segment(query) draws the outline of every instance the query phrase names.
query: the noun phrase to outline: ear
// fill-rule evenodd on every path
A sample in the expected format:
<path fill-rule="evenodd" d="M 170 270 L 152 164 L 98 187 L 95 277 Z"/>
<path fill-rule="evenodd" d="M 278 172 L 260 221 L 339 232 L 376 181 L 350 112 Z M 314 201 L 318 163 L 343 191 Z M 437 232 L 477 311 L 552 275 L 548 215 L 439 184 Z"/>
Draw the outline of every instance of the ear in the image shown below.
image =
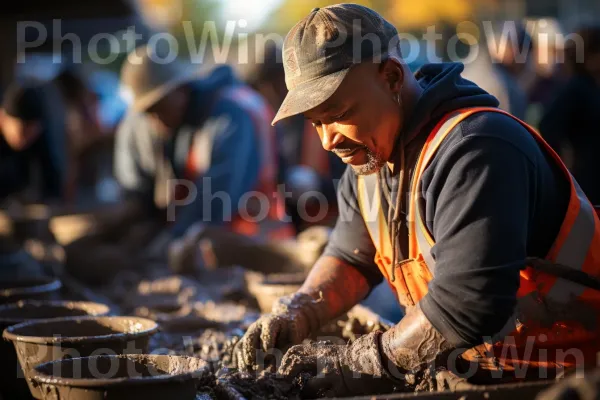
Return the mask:
<path fill-rule="evenodd" d="M 404 74 L 404 70 L 400 62 L 393 58 L 389 58 L 382 63 L 380 71 L 391 93 L 399 93 L 403 85 L 405 76 Z"/>

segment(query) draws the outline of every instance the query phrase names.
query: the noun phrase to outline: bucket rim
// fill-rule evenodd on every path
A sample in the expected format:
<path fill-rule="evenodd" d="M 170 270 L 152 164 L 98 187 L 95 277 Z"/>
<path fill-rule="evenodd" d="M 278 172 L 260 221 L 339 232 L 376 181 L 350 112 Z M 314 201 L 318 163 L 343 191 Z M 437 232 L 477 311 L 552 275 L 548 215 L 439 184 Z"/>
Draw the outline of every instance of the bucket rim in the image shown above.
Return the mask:
<path fill-rule="evenodd" d="M 79 317 L 66 317 L 30 320 L 5 328 L 3 334 L 4 338 L 13 342 L 53 345 L 63 343 L 75 343 L 79 344 L 100 342 L 113 340 L 128 341 L 147 336 L 150 336 L 159 331 L 159 325 L 154 321 L 146 318 L 131 316 L 81 316 Z M 89 321 L 87 320 L 95 321 L 134 320 L 143 324 L 145 329 L 134 332 L 123 332 L 104 335 L 86 336 L 39 336 L 18 334 L 19 330 L 32 325 L 57 324 L 62 322 L 83 321 Z"/>
<path fill-rule="evenodd" d="M 112 387 L 157 384 L 171 382 L 201 379 L 211 374 L 210 363 L 197 357 L 179 355 L 139 354 L 120 354 L 118 355 L 101 355 L 68 359 L 64 360 L 56 360 L 37 365 L 32 370 L 32 374 L 31 379 L 38 384 L 43 384 L 63 387 L 67 386 L 79 388 L 108 388 Z M 109 378 L 96 379 L 84 378 L 63 378 L 48 374 L 39 370 L 56 364 L 73 362 L 78 361 L 88 361 L 104 358 L 114 359 L 118 358 L 134 360 L 145 359 L 155 359 L 159 357 L 163 357 L 176 358 L 180 360 L 194 360 L 199 363 L 199 367 L 191 371 L 177 374 L 168 374 L 146 377 L 131 377 Z"/>
<path fill-rule="evenodd" d="M 86 312 L 91 311 L 93 312 L 86 315 L 81 315 L 82 317 L 89 316 L 107 316 L 111 311 L 110 307 L 107 304 L 88 301 L 82 301 L 36 300 L 19 300 L 12 303 L 0 304 L 0 325 L 4 325 L 9 324 L 13 325 L 32 320 L 38 321 L 51 318 L 11 317 L 4 317 L 1 313 L 11 310 L 18 310 L 28 306 L 37 307 L 49 307 L 64 308 L 76 310 L 81 310 Z"/>
<path fill-rule="evenodd" d="M 8 298 L 22 295 L 41 294 L 56 291 L 62 288 L 62 284 L 60 280 L 55 278 L 50 278 L 46 279 L 42 278 L 35 278 L 37 279 L 10 280 L 0 281 L 0 284 L 8 283 L 31 282 L 32 286 L 21 286 L 4 288 L 0 288 L 0 298 Z"/>

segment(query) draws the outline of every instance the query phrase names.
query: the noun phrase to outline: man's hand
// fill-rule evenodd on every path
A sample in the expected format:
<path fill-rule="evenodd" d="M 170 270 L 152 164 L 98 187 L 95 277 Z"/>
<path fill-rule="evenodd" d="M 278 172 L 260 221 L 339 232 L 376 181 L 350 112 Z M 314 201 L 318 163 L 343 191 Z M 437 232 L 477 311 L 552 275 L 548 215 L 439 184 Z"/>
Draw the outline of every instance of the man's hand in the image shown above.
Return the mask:
<path fill-rule="evenodd" d="M 297 293 L 291 296 L 280 299 L 274 306 L 271 314 L 263 317 L 253 324 L 234 349 L 234 366 L 240 369 L 248 369 L 256 365 L 256 356 L 258 349 L 267 352 L 275 348 L 283 352 L 290 346 L 299 344 L 312 333 L 316 333 L 323 325 L 346 312 L 366 297 L 369 291 L 368 281 L 353 267 L 334 257 L 323 256 L 315 264 L 304 283 Z"/>
<path fill-rule="evenodd" d="M 348 345 L 335 345 L 327 343 L 328 342 L 294 346 L 285 355 L 278 373 L 284 377 L 293 378 L 301 374 L 307 374 L 311 376 L 303 388 L 303 396 L 311 398 L 318 398 L 334 396 L 365 395 L 384 393 L 391 393 L 397 387 L 403 386 L 403 382 L 391 376 L 387 371 L 380 350 L 381 331 L 377 331 L 360 338 Z"/>
<path fill-rule="evenodd" d="M 319 328 L 322 324 L 326 322 L 324 310 L 325 306 L 322 302 L 314 299 L 310 296 L 302 293 L 296 294 L 279 299 L 273 307 L 272 313 L 264 316 L 250 326 L 243 338 L 235 345 L 233 356 L 233 364 L 239 369 L 247 370 L 256 366 L 257 360 L 257 354 L 260 350 L 265 355 L 274 349 L 284 352 L 291 346 L 300 343 Z"/>
<path fill-rule="evenodd" d="M 467 382 L 452 373 L 445 361 L 446 356 L 455 349 L 431 324 L 418 305 L 406 311 L 406 316 L 395 326 L 384 333 L 377 331 L 362 337 L 349 345 L 313 344 L 292 347 L 284 357 L 278 372 L 285 377 L 294 378 L 303 373 L 307 374 L 311 377 L 304 388 L 306 396 L 312 397 L 362 395 L 389 393 L 393 390 L 412 391 L 416 388 L 427 390 L 461 389 L 470 387 Z"/>

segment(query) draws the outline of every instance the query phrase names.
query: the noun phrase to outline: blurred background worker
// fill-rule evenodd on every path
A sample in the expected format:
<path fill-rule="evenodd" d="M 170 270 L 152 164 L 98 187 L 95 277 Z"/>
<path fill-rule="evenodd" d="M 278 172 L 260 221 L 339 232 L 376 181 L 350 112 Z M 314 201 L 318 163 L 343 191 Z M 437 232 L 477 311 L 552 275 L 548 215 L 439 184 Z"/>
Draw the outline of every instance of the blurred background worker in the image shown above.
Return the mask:
<path fill-rule="evenodd" d="M 346 167 L 334 154 L 323 149 L 315 128 L 301 115 L 285 121 L 275 127 L 279 146 L 279 182 L 284 183 L 292 195 L 286 198 L 287 211 L 291 216 L 297 231 L 301 231 L 309 225 L 334 223 L 337 212 L 335 181 L 340 179 Z M 287 93 L 284 70 L 282 62 L 282 48 L 269 41 L 264 49 L 257 49 L 263 52 L 251 66 L 244 71 L 245 79 L 253 88 L 265 98 L 273 109 L 279 109 Z M 314 197 L 307 199 L 306 203 L 299 198 L 308 196 L 311 192 L 321 193 L 326 201 L 327 212 L 316 218 L 325 206 Z M 309 216 L 309 218 L 303 218 L 304 211 Z"/>
<path fill-rule="evenodd" d="M 525 26 L 528 33 L 531 38 L 531 67 L 519 78 L 519 83 L 527 93 L 529 105 L 527 112 L 527 122 L 538 128 L 542 117 L 548 110 L 550 105 L 563 85 L 568 78 L 568 72 L 564 60 L 564 34 L 562 28 L 557 20 L 552 18 L 541 18 L 526 21 Z"/>
<path fill-rule="evenodd" d="M 51 122 L 46 94 L 47 87 L 36 82 L 14 83 L 5 92 L 0 111 L 0 199 L 11 198 L 20 202 L 29 202 L 56 203 L 66 201 L 68 196 L 67 156 L 64 129 Z"/>
<path fill-rule="evenodd" d="M 97 96 L 89 87 L 85 75 L 74 66 L 70 65 L 62 69 L 53 81 L 59 90 L 61 95 L 60 101 L 64 104 L 65 133 L 67 139 L 70 170 L 72 178 L 77 184 L 74 195 L 77 199 L 82 200 L 95 195 L 94 186 L 98 179 L 101 167 L 99 161 L 99 144 L 108 137 L 100 122 L 98 113 L 99 109 Z"/>
<path fill-rule="evenodd" d="M 181 236 L 193 223 L 202 222 L 212 225 L 225 226 L 233 232 L 262 239 L 288 237 L 292 234 L 290 225 L 282 221 L 284 204 L 276 186 L 277 154 L 274 144 L 274 129 L 270 125 L 272 111 L 262 98 L 235 78 L 230 67 L 224 65 L 200 74 L 191 65 L 176 62 L 168 63 L 154 62 L 161 54 L 158 48 L 140 47 L 130 54 L 122 70 L 122 85 L 132 93 L 131 109 L 117 132 L 115 155 L 115 174 L 127 198 L 142 206 L 140 210 L 176 212 L 174 220 L 168 215 L 162 220 L 172 222 L 166 238 Z M 260 196 L 246 196 L 251 191 L 259 192 Z M 171 185 L 174 179 L 188 182 Z"/>
<path fill-rule="evenodd" d="M 596 206 L 600 205 L 600 179 L 598 173 L 600 169 L 600 136 L 599 132 L 600 122 L 600 25 L 594 25 L 581 28 L 577 32 L 585 46 L 578 50 L 576 42 L 571 42 L 566 49 L 566 65 L 570 78 L 564 87 L 553 98 L 540 124 L 540 130 L 543 136 L 561 156 L 592 203 Z"/>
<path fill-rule="evenodd" d="M 466 65 L 463 77 L 474 82 L 498 99 L 500 108 L 521 119 L 525 119 L 528 102 L 526 90 L 519 83 L 520 77 L 524 74 L 528 67 L 531 40 L 521 23 L 512 21 L 504 21 L 506 22 L 493 24 L 491 30 L 486 32 L 486 39 L 479 42 L 482 48 L 481 52 L 474 62 Z"/>

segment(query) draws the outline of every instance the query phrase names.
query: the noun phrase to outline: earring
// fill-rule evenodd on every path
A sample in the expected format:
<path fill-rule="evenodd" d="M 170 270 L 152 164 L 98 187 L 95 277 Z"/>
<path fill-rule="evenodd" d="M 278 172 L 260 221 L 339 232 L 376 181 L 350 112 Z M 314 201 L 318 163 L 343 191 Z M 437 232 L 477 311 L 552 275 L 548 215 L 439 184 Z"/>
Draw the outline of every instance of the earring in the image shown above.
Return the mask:
<path fill-rule="evenodd" d="M 401 86 L 399 90 L 395 95 L 395 99 L 398 106 L 401 106 L 401 95 L 402 89 L 403 87 Z"/>

